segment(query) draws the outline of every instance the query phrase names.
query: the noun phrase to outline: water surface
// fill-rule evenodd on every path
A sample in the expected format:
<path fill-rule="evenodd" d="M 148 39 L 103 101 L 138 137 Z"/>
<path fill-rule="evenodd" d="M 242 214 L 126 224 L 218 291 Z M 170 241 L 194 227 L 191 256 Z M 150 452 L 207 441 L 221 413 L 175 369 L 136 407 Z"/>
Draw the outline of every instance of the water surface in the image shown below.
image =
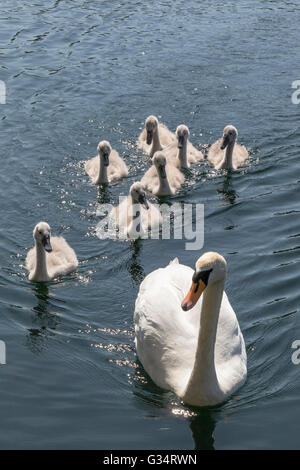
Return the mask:
<path fill-rule="evenodd" d="M 299 77 L 299 3 L 290 1 L 176 1 L 38 1 L 3 0 L 0 9 L 0 77 L 7 85 L 7 103 L 0 106 L 1 131 L 0 214 L 0 338 L 7 343 L 7 364 L 0 367 L 0 415 L 2 427 L 0 447 L 12 449 L 87 449 L 299 448 L 299 420 L 300 368 L 291 363 L 291 343 L 300 337 L 299 302 L 299 177 L 300 107 L 291 103 L 291 83 Z M 146 116 L 155 113 L 172 129 L 182 122 L 189 126 L 193 144 L 209 144 L 220 137 L 224 125 L 231 123 L 239 128 L 239 141 L 250 149 L 250 162 L 232 175 L 216 174 L 206 162 L 194 167 L 185 185 L 174 201 L 200 202 L 205 205 L 205 249 L 223 253 L 228 263 L 227 293 L 239 319 L 247 346 L 249 374 L 246 384 L 225 405 L 208 409 L 192 409 L 183 405 L 177 397 L 156 387 L 138 364 L 134 349 L 133 320 L 134 302 L 143 276 L 177 256 L 182 263 L 192 266 L 200 253 L 185 250 L 185 240 L 143 240 L 133 243 L 99 240 L 95 235 L 98 203 L 115 203 L 148 168 L 149 160 L 136 149 L 135 143 Z M 32 229 L 39 220 L 48 220 L 54 234 L 62 234 L 76 251 L 80 262 L 78 272 L 43 286 L 28 282 L 24 264 L 27 251 L 32 245 Z M 131 170 L 128 178 L 105 189 L 91 186 L 82 166 L 85 159 L 94 155 L 98 141 L 107 138 L 123 157 Z"/>

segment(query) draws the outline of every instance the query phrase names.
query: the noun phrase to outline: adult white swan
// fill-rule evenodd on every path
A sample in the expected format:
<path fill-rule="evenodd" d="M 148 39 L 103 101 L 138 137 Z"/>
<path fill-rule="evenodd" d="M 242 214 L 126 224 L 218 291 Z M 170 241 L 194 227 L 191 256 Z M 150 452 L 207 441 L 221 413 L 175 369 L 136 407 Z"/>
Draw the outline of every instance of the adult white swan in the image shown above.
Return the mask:
<path fill-rule="evenodd" d="M 50 226 L 45 222 L 40 222 L 34 227 L 33 235 L 35 242 L 35 247 L 29 250 L 26 259 L 26 267 L 29 272 L 29 280 L 43 282 L 48 281 L 59 275 L 66 274 L 76 270 L 78 262 L 75 252 L 69 245 L 63 237 L 50 237 Z"/>
<path fill-rule="evenodd" d="M 197 406 L 215 405 L 224 401 L 245 382 L 247 373 L 247 360 L 244 341 L 237 319 L 224 290 L 226 275 L 226 261 L 220 254 L 208 251 L 197 260 L 195 272 L 189 267 L 179 264 L 177 258 L 165 268 L 158 269 L 148 275 L 141 284 L 135 307 L 134 317 L 137 354 L 146 371 L 157 385 L 174 392 L 187 404 Z"/>
<path fill-rule="evenodd" d="M 129 172 L 125 163 L 120 157 L 117 151 L 112 149 L 108 141 L 101 141 L 97 147 L 98 152 L 98 156 L 93 157 L 85 163 L 85 169 L 90 177 L 93 184 L 101 184 L 110 182 L 127 176 Z"/>
<path fill-rule="evenodd" d="M 151 115 L 146 119 L 145 124 L 145 129 L 141 133 L 138 139 L 137 145 L 143 152 L 148 154 L 152 158 L 155 152 L 161 150 L 173 142 L 176 142 L 176 137 L 174 133 L 169 130 L 165 124 L 159 122 L 157 118 Z"/>
<path fill-rule="evenodd" d="M 236 143 L 238 132 L 236 128 L 231 125 L 229 125 L 224 128 L 223 133 L 223 137 L 218 140 L 210 147 L 207 159 L 213 164 L 216 169 L 235 169 L 246 161 L 248 157 L 248 152 L 245 146 L 242 146 Z"/>

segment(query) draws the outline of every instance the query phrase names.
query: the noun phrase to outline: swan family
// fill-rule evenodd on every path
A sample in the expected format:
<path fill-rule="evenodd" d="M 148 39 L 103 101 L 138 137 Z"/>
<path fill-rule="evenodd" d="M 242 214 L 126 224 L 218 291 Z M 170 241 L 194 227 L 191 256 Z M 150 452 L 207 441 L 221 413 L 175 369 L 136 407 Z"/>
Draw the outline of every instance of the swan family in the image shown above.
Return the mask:
<path fill-rule="evenodd" d="M 227 269 L 225 259 L 217 252 L 206 252 L 196 262 L 194 270 L 182 264 L 175 258 L 168 266 L 159 268 L 147 275 L 141 284 L 136 298 L 134 315 L 135 343 L 138 358 L 153 381 L 161 388 L 173 391 L 186 404 L 194 406 L 209 406 L 224 402 L 245 382 L 247 375 L 247 358 L 244 340 L 237 318 L 224 289 Z M 132 184 L 127 197 L 111 211 L 110 216 L 124 237 L 135 238 L 142 235 L 154 227 L 159 228 L 162 218 L 159 209 L 147 199 L 147 193 L 156 196 L 174 196 L 185 181 L 184 170 L 206 158 L 218 170 L 234 170 L 245 163 L 248 157 L 247 148 L 237 143 L 238 130 L 233 125 L 226 125 L 222 136 L 210 148 L 206 157 L 189 141 L 190 133 L 188 127 L 182 124 L 177 127 L 175 132 L 171 131 L 152 114 L 145 120 L 145 127 L 138 138 L 137 147 L 150 157 L 151 165 L 140 180 Z M 51 236 L 50 226 L 45 222 L 39 222 L 33 229 L 34 247 L 27 253 L 26 264 L 30 281 L 46 282 L 76 270 L 78 265 L 76 253 L 62 236 Z M 129 172 L 124 161 L 108 141 L 102 140 L 97 147 L 98 154 L 85 162 L 85 170 L 92 184 L 107 184 L 127 177 Z"/>

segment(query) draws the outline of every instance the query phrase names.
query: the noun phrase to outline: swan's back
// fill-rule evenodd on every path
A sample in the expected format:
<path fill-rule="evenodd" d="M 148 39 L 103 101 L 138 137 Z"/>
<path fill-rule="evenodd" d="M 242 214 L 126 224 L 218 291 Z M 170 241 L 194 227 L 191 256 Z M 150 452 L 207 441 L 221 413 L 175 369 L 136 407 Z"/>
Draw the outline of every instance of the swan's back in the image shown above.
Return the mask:
<path fill-rule="evenodd" d="M 99 171 L 100 164 L 99 157 L 98 155 L 94 157 L 85 162 L 85 169 L 86 173 L 90 176 L 91 179 L 93 179 L 97 178 Z"/>
<path fill-rule="evenodd" d="M 199 314 L 197 320 L 191 311 L 191 316 L 181 310 L 180 304 L 188 289 L 193 272 L 191 268 L 178 264 L 172 264 L 164 268 L 159 269 L 149 274 L 142 283 L 136 300 L 134 318 L 136 336 L 135 341 L 138 356 L 145 369 L 157 385 L 165 389 L 172 389 L 179 395 L 183 392 L 187 384 L 192 370 L 197 344 L 197 337 L 195 333 L 195 327 L 193 320 L 199 325 Z"/>
<path fill-rule="evenodd" d="M 132 223 L 132 200 L 131 196 L 127 196 L 121 203 L 120 205 L 112 209 L 110 216 L 114 219 L 117 228 L 127 233 L 131 229 Z M 161 221 L 161 214 L 157 207 L 156 207 L 148 201 L 148 210 L 141 206 L 140 207 L 142 221 L 142 225 L 145 232 L 149 228 L 156 228 L 160 225 Z"/>
<path fill-rule="evenodd" d="M 210 147 L 207 158 L 214 166 L 214 167 L 218 167 L 224 159 L 226 150 L 227 149 L 221 150 L 222 138 L 220 138 Z M 232 164 L 235 169 L 240 166 L 244 164 L 248 157 L 248 152 L 245 146 L 235 143 L 233 150 L 232 160 Z"/>
<path fill-rule="evenodd" d="M 110 180 L 113 180 L 119 178 L 126 177 L 128 174 L 128 170 L 126 165 L 122 158 L 121 158 L 116 150 L 112 150 L 109 157 L 108 176 Z"/>

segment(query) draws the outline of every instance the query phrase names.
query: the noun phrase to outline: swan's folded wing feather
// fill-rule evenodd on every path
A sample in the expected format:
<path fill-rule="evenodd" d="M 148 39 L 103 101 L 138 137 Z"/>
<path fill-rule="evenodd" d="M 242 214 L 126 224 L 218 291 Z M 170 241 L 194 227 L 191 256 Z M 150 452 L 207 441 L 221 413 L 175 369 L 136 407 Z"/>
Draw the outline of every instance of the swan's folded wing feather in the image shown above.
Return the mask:
<path fill-rule="evenodd" d="M 245 146 L 243 146 L 239 144 L 235 144 L 233 154 L 233 164 L 234 168 L 236 168 L 244 164 L 245 162 L 248 158 L 248 152 Z"/>
<path fill-rule="evenodd" d="M 52 278 L 58 275 L 66 274 L 76 270 L 78 264 L 78 260 L 74 250 L 70 246 L 63 237 L 51 237 L 52 252 L 46 253 L 47 265 L 47 270 L 50 277 Z"/>
<path fill-rule="evenodd" d="M 90 176 L 91 179 L 95 178 L 99 173 L 99 168 L 100 164 L 99 160 L 99 156 L 96 156 L 92 158 L 85 162 L 85 169 L 86 173 Z"/>
<path fill-rule="evenodd" d="M 128 174 L 128 170 L 126 165 L 122 158 L 119 155 L 116 150 L 112 150 L 109 158 L 108 175 L 109 180 L 117 179 L 119 178 L 126 177 Z"/>
<path fill-rule="evenodd" d="M 225 152 L 225 150 L 222 150 L 221 147 L 222 139 L 218 139 L 217 141 L 213 143 L 209 149 L 208 155 L 207 158 L 215 167 L 219 165 L 224 158 Z"/>
<path fill-rule="evenodd" d="M 199 312 L 183 312 L 181 308 L 181 302 L 188 290 L 193 271 L 188 267 L 178 264 L 172 264 L 164 268 L 158 269 L 147 276 L 141 285 L 136 302 L 134 318 L 135 324 L 136 341 L 137 353 L 146 371 L 159 386 L 166 389 L 172 389 L 179 395 L 183 393 L 189 379 L 192 370 L 197 344 L 197 329 L 195 334 L 195 322 L 199 324 Z"/>
<path fill-rule="evenodd" d="M 25 263 L 26 269 L 30 272 L 35 269 L 36 263 L 36 252 L 35 247 L 34 247 L 30 249 L 27 254 Z"/>

